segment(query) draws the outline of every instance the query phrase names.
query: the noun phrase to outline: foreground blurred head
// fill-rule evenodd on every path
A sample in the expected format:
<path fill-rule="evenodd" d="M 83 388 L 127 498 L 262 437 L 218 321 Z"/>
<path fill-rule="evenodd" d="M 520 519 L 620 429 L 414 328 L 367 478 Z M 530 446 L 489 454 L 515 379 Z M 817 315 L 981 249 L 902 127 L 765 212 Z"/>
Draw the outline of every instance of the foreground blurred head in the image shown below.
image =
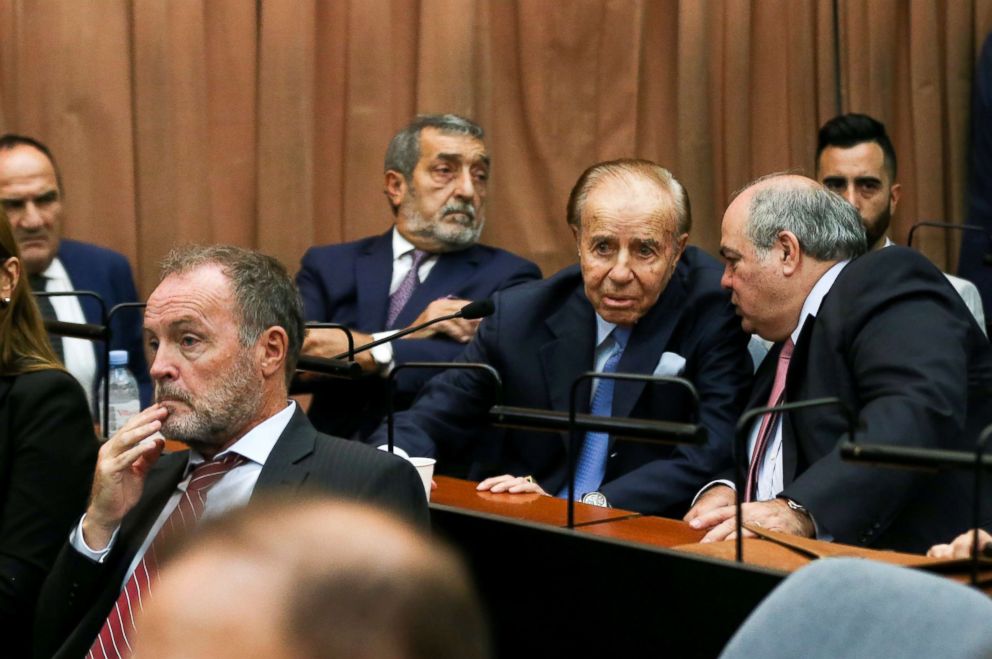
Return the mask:
<path fill-rule="evenodd" d="M 398 520 L 370 507 L 324 499 L 304 499 L 259 501 L 228 516 L 204 524 L 188 544 L 169 557 L 150 606 L 145 609 L 135 650 L 139 656 L 188 659 L 257 656 L 261 657 L 403 659 L 488 658 L 488 638 L 483 618 L 464 566 L 451 551 L 432 542 Z"/>

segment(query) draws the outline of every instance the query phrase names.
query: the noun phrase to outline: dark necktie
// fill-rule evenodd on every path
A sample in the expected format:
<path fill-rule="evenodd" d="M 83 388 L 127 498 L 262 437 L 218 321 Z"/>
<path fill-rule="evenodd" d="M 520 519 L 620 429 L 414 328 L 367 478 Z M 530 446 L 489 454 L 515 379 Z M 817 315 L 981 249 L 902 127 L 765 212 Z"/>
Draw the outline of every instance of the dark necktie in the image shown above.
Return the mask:
<path fill-rule="evenodd" d="M 43 296 L 35 296 L 35 300 L 43 318 L 51 320 L 59 320 L 49 297 Z M 30 274 L 29 281 L 32 290 L 36 292 L 42 292 L 46 291 L 46 277 L 40 274 Z M 49 339 L 52 347 L 60 362 L 64 363 L 64 352 L 62 338 L 56 335 L 49 334 Z"/>
<path fill-rule="evenodd" d="M 126 583 L 100 632 L 87 656 L 92 659 L 107 659 L 130 656 L 132 649 L 130 640 L 133 636 L 135 615 L 142 610 L 144 601 L 151 595 L 151 585 L 158 575 L 156 551 L 160 552 L 164 541 L 173 534 L 192 526 L 199 518 L 203 511 L 207 491 L 227 472 L 245 461 L 239 454 L 229 453 L 220 459 L 202 463 L 194 468 L 186 489 L 175 508 L 157 534 Z"/>
<path fill-rule="evenodd" d="M 389 305 L 387 319 L 387 329 L 394 329 L 393 325 L 403 309 L 409 301 L 419 284 L 419 268 L 430 254 L 420 250 L 414 250 L 411 254 L 411 268 L 398 287 L 389 298 Z"/>
<path fill-rule="evenodd" d="M 762 418 L 751 459 L 747 477 L 746 494 L 745 501 L 754 501 L 757 494 L 757 484 L 759 472 L 771 439 L 778 413 L 766 413 Z M 784 401 L 785 384 L 787 371 L 794 347 L 791 337 L 782 347 L 778 358 L 773 386 L 767 403 L 769 407 L 778 405 Z"/>

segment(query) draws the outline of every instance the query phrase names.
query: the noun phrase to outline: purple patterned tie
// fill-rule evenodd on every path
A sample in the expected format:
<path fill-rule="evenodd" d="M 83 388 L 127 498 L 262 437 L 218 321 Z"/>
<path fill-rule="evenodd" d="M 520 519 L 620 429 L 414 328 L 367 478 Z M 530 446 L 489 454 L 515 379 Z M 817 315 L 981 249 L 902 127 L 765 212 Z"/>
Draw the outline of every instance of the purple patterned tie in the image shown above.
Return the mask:
<path fill-rule="evenodd" d="M 420 283 L 418 274 L 420 266 L 431 255 L 427 252 L 415 249 L 411 252 L 412 261 L 409 271 L 396 290 L 390 295 L 386 329 L 394 329 L 394 323 Z"/>

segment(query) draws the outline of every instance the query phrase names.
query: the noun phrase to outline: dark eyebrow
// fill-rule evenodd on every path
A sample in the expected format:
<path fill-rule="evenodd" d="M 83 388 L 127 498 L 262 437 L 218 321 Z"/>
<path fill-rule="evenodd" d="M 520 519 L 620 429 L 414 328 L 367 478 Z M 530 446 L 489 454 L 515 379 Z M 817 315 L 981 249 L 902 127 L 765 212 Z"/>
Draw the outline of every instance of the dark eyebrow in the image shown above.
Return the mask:
<path fill-rule="evenodd" d="M 465 159 L 462 153 L 439 153 L 436 157 L 437 159 L 452 162 L 461 162 Z M 478 163 L 488 167 L 490 164 L 490 158 L 488 154 L 485 154 L 479 158 Z M 472 164 L 476 164 L 474 161 Z"/>
<path fill-rule="evenodd" d="M 859 177 L 856 177 L 855 180 L 856 183 L 874 183 L 881 184 L 881 179 L 871 176 L 863 176 Z"/>

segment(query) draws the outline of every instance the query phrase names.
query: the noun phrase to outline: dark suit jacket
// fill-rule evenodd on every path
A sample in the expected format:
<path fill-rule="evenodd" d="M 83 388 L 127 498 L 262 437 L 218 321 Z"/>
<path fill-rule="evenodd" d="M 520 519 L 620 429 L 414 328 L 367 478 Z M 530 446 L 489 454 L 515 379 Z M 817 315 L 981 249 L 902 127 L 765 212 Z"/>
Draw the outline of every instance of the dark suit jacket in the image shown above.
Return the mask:
<path fill-rule="evenodd" d="M 96 292 L 104 301 L 108 312 L 117 304 L 139 301 L 129 263 L 123 255 L 102 247 L 66 239 L 61 239 L 58 256 L 67 272 L 75 290 L 87 290 Z M 120 311 L 115 315 L 111 327 L 112 332 L 111 349 L 126 349 L 129 354 L 128 367 L 137 378 L 141 392 L 142 409 L 151 403 L 152 388 L 143 348 L 142 331 L 142 309 Z M 87 323 L 99 324 L 103 322 L 99 303 L 91 297 L 80 295 L 79 300 Z M 98 367 L 97 388 L 104 372 L 104 358 L 103 343 L 94 342 L 94 349 Z M 96 388 L 93 393 L 95 400 Z"/>
<path fill-rule="evenodd" d="M 162 456 L 149 473 L 141 500 L 124 519 L 114 547 L 103 564 L 94 563 L 65 543 L 40 596 L 35 631 L 35 656 L 81 657 L 88 651 L 118 596 L 126 572 L 152 525 L 184 474 L 188 459 L 187 451 Z M 423 527 L 428 526 L 428 514 L 423 484 L 415 469 L 405 460 L 357 443 L 317 433 L 299 408 L 274 447 L 261 471 L 255 491 L 282 489 L 317 491 L 384 507 Z"/>
<path fill-rule="evenodd" d="M 654 446 L 631 442 L 612 442 L 602 491 L 613 506 L 654 514 L 682 514 L 696 490 L 731 462 L 733 428 L 749 392 L 752 370 L 745 336 L 726 293 L 718 286 L 722 267 L 704 252 L 689 246 L 656 305 L 635 325 L 617 371 L 652 374 L 664 351 L 679 354 L 686 360 L 682 376 L 694 383 L 701 397 L 700 422 L 709 430 L 709 443 L 696 447 Z M 593 369 L 596 334 L 595 312 L 585 296 L 580 269 L 574 265 L 543 281 L 526 284 L 496 295 L 496 313 L 481 324 L 480 331 L 458 360 L 491 364 L 502 376 L 505 404 L 568 411 L 570 386 L 577 375 Z M 411 409 L 396 418 L 396 444 L 414 455 L 439 455 L 439 469 L 448 455 L 481 443 L 476 441 L 494 399 L 489 377 L 477 371 L 451 370 L 429 381 Z M 494 431 L 482 444 L 471 475 L 474 479 L 496 474 L 533 475 L 547 492 L 555 494 L 566 484 L 567 435 L 514 430 Z M 648 386 L 641 382 L 616 382 L 612 415 L 688 421 L 693 407 L 685 390 L 673 384 Z M 583 411 L 589 411 L 589 383 L 577 394 Z M 386 436 L 382 427 L 370 441 L 378 443 Z"/>
<path fill-rule="evenodd" d="M 348 243 L 310 248 L 304 256 L 296 281 L 303 298 L 307 321 L 339 322 L 358 331 L 369 333 L 385 330 L 393 259 L 391 230 L 384 234 Z M 434 300 L 449 295 L 470 300 L 490 298 L 495 292 L 522 282 L 541 278 L 540 270 L 533 263 L 503 250 L 481 245 L 475 245 L 464 250 L 442 254 L 428 276 L 416 290 L 396 321 L 396 327 L 407 327 Z M 386 412 L 385 399 L 388 394 L 383 377 L 376 375 L 354 382 L 333 381 L 318 389 L 310 409 L 310 419 L 320 431 L 347 437 L 357 434 L 364 437 L 377 427 Z M 464 344 L 442 338 L 399 340 L 392 343 L 396 364 L 414 361 L 450 361 L 464 349 Z M 397 379 L 398 409 L 405 409 L 422 384 L 436 372 L 409 371 Z"/>
<path fill-rule="evenodd" d="M 68 373 L 57 369 L 0 378 L 0 636 L 3 640 L 5 656 L 16 657 L 29 656 L 34 606 L 41 585 L 70 529 L 85 507 L 98 448 L 85 396 L 78 382 Z"/>
<path fill-rule="evenodd" d="M 787 376 L 787 400 L 797 401 L 829 396 L 839 397 L 859 418 L 856 441 L 894 445 L 973 450 L 978 433 L 991 420 L 989 394 L 992 383 L 992 348 L 952 286 L 925 257 L 907 248 L 892 247 L 855 259 L 841 272 L 815 318 L 809 318 L 796 345 Z M 924 552 L 933 543 L 947 541 L 970 526 L 973 477 L 967 472 L 928 473 L 865 466 L 841 461 L 836 446 L 848 427 L 841 412 L 831 407 L 787 414 L 783 425 L 784 494 L 809 508 L 820 529 L 842 543 Z M 775 346 L 759 370 L 751 405 L 765 405 L 781 345 Z"/>

